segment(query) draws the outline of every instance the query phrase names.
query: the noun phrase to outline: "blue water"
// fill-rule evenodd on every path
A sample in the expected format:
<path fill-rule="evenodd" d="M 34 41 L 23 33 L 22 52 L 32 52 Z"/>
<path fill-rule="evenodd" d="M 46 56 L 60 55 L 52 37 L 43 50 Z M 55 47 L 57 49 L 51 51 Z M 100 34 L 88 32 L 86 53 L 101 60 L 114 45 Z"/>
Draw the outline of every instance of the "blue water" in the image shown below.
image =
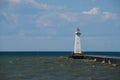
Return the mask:
<path fill-rule="evenodd" d="M 70 51 L 45 51 L 41 52 L 37 51 L 39 52 L 35 51 L 19 51 L 21 52 L 17 51 L 10 51 L 12 52 L 8 51 L 10 52 L 0 52 L 0 56 L 5 55 L 10 55 L 8 56 L 15 55 L 25 55 L 23 56 L 27 55 L 31 56 L 30 55 L 34 56 L 35 55 L 48 56 L 67 56 L 72 54 L 72 52 Z M 120 57 L 120 52 L 83 52 L 84 54 L 93 55 L 98 55 L 109 56 L 113 56 Z"/>
<path fill-rule="evenodd" d="M 70 52 L 1 52 L 0 55 L 0 80 L 120 80 L 120 66 L 114 67 L 111 65 L 94 62 L 89 60 L 73 59 L 69 59 L 66 57 L 72 53 Z M 119 55 L 118 51 L 117 53 L 111 52 L 112 55 L 110 56 L 117 56 Z M 93 55 L 97 54 L 100 55 L 105 54 L 101 52 L 102 53 L 88 53 Z M 105 53 L 107 54 L 109 54 L 110 53 Z M 118 55 L 115 55 L 116 54 Z"/>

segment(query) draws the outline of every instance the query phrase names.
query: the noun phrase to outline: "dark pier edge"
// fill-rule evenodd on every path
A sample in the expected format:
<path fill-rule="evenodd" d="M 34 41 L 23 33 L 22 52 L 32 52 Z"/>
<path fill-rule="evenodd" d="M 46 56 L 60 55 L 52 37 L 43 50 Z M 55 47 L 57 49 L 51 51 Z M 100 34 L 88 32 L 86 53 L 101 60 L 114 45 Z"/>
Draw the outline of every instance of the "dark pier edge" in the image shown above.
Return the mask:
<path fill-rule="evenodd" d="M 84 59 L 93 60 L 94 62 L 105 63 L 115 66 L 120 66 L 120 58 L 108 57 L 100 56 L 90 55 L 86 55 L 82 53 L 81 54 L 79 53 L 72 53 L 72 55 L 68 56 L 68 58 L 77 59 Z"/>
<path fill-rule="evenodd" d="M 79 54 L 81 53 L 71 53 L 73 54 L 69 56 L 69 58 L 78 59 L 84 59 L 84 54 L 83 53 Z"/>

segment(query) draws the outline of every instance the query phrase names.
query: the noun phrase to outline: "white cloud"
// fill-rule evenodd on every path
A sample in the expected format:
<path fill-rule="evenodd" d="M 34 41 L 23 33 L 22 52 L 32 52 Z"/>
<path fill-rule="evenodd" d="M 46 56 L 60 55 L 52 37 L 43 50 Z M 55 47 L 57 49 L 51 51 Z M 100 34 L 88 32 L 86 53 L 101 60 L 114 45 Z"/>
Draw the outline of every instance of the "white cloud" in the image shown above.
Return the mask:
<path fill-rule="evenodd" d="M 65 14 L 60 14 L 60 17 L 68 21 L 71 21 L 72 19 L 73 18 Z"/>
<path fill-rule="evenodd" d="M 79 15 L 72 13 L 62 13 L 58 15 L 60 16 L 60 17 L 65 20 L 71 22 L 77 21 L 77 16 Z"/>
<path fill-rule="evenodd" d="M 30 4 L 34 7 L 38 9 L 46 9 L 50 10 L 48 9 L 53 10 L 61 10 L 65 8 L 65 6 L 57 6 L 51 5 L 44 3 L 37 2 L 36 0 L 24 0 L 29 4 Z"/>
<path fill-rule="evenodd" d="M 50 6 L 47 4 L 40 3 L 34 0 L 27 0 L 25 1 L 31 4 L 31 5 L 39 9 L 48 9 Z"/>
<path fill-rule="evenodd" d="M 9 24 L 14 26 L 17 25 L 18 21 L 18 16 L 14 14 L 9 14 L 5 12 L 2 12 L 2 14 L 5 18 L 5 22 L 7 22 Z"/>
<path fill-rule="evenodd" d="M 50 21 L 46 20 L 39 19 L 38 21 L 37 19 L 37 24 L 40 26 L 49 26 L 50 25 Z"/>
<path fill-rule="evenodd" d="M 43 9 L 49 8 L 50 7 L 46 4 L 40 3 L 34 0 L 9 0 L 10 3 L 14 3 L 14 4 L 18 3 L 22 3 L 30 5 L 32 5 L 32 6 L 37 8 L 40 9 L 42 8 Z"/>
<path fill-rule="evenodd" d="M 105 20 L 117 20 L 119 23 L 120 19 L 120 14 L 109 12 L 103 12 L 101 15 L 102 19 Z"/>
<path fill-rule="evenodd" d="M 65 8 L 65 6 L 57 6 L 51 5 L 44 3 L 39 2 L 35 0 L 8 0 L 11 4 L 12 2 L 12 6 L 14 3 L 14 5 L 18 3 L 23 4 L 27 4 L 25 5 L 31 6 L 38 9 L 47 9 L 50 10 L 48 9 L 52 10 L 50 9 L 55 10 L 61 10 Z"/>
<path fill-rule="evenodd" d="M 83 11 L 82 14 L 94 15 L 98 13 L 99 12 L 99 8 L 92 8 L 91 10 L 87 11 Z"/>
<path fill-rule="evenodd" d="M 108 19 L 116 17 L 115 16 L 115 14 L 108 12 L 103 12 L 102 17 L 104 19 Z"/>
<path fill-rule="evenodd" d="M 43 27 L 50 26 L 51 25 L 51 21 L 49 19 L 45 19 L 47 18 L 43 16 L 41 18 L 41 16 L 37 19 L 36 24 L 37 22 L 37 26 Z"/>

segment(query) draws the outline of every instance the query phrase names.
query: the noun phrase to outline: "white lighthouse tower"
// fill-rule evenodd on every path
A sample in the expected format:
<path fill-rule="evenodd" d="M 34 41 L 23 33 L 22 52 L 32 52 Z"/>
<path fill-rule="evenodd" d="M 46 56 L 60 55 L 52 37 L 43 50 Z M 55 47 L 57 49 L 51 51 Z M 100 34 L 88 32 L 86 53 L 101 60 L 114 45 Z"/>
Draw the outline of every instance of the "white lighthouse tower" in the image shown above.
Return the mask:
<path fill-rule="evenodd" d="M 84 56 L 81 50 L 80 38 L 81 32 L 80 34 L 80 29 L 78 27 L 77 30 L 75 32 L 75 38 L 74 51 L 72 55 L 68 57 L 76 59 L 80 58 L 78 59 L 83 59 L 84 57 Z"/>
<path fill-rule="evenodd" d="M 74 54 L 82 54 L 81 50 L 80 39 L 80 34 L 81 36 L 80 29 L 78 27 L 75 33 L 75 39 L 74 50 Z"/>
<path fill-rule="evenodd" d="M 80 38 L 81 32 L 80 34 L 80 29 L 78 27 L 77 30 L 75 32 L 75 41 L 74 48 L 73 57 L 76 58 L 83 58 L 83 55 L 81 49 Z"/>

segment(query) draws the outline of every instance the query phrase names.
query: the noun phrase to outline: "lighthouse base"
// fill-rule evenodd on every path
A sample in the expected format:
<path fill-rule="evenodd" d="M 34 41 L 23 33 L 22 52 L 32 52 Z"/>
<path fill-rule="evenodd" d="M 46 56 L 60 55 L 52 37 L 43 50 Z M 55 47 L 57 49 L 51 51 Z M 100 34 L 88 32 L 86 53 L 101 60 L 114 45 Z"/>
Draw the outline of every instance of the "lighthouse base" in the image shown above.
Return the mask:
<path fill-rule="evenodd" d="M 84 59 L 84 55 L 81 53 L 73 53 L 73 54 L 69 56 L 69 58 L 78 59 Z"/>

